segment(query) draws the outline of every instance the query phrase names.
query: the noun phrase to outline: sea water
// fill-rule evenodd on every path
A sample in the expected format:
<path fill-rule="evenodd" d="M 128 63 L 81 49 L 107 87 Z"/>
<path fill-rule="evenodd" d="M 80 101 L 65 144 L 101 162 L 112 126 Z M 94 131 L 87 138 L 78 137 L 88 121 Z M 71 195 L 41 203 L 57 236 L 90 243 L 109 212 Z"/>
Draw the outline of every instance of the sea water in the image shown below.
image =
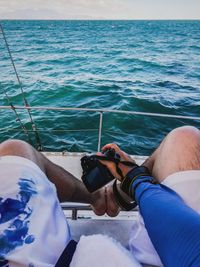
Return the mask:
<path fill-rule="evenodd" d="M 24 95 L 30 106 L 91 108 L 147 112 L 189 116 L 200 116 L 200 21 L 1 21 L 15 64 L 24 91 Z M 1 122 L 0 131 L 0 142 L 9 138 L 18 138 L 30 142 L 37 147 L 39 138 L 45 151 L 97 151 L 100 112 L 44 110 L 31 110 L 31 115 L 38 131 L 37 139 L 35 134 L 27 111 L 17 110 L 19 118 L 28 131 L 28 138 L 12 110 L 0 109 Z M 103 113 L 103 123 L 101 144 L 115 142 L 128 152 L 133 154 L 148 155 L 156 148 L 164 136 L 175 127 L 189 124 L 200 128 L 200 121 L 115 113 Z M 0 34 L 0 105 L 24 105 L 24 99 L 19 86 L 1 32 Z"/>

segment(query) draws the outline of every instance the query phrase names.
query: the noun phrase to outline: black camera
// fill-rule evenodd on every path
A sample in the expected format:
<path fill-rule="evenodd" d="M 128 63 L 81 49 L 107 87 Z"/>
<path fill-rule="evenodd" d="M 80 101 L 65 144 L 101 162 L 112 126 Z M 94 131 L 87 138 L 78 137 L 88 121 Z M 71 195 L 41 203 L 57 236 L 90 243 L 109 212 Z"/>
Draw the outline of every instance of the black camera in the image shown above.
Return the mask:
<path fill-rule="evenodd" d="M 92 193 L 93 192 L 99 189 L 111 181 L 115 178 L 106 166 L 102 164 L 99 160 L 110 161 L 115 161 L 113 162 L 119 161 L 120 157 L 119 154 L 116 153 L 114 149 L 111 148 L 104 151 L 102 156 L 94 155 L 87 155 L 82 158 L 81 159 L 81 164 L 83 171 L 82 179 L 88 191 Z"/>
<path fill-rule="evenodd" d="M 107 167 L 99 161 L 107 161 L 114 162 L 116 165 L 116 171 L 121 175 L 123 175 L 119 173 L 121 172 L 119 168 L 118 167 L 119 162 L 120 162 L 128 166 L 132 166 L 135 167 L 138 165 L 133 162 L 120 161 L 120 155 L 116 153 L 114 149 L 111 148 L 104 151 L 102 156 L 94 155 L 87 155 L 82 158 L 81 159 L 81 164 L 83 171 L 82 179 L 88 191 L 91 193 L 99 189 L 104 186 L 111 181 L 115 179 L 115 178 Z M 121 187 L 118 183 L 117 185 L 117 181 L 116 179 L 113 185 L 113 191 L 115 199 L 119 206 L 124 210 L 129 211 L 136 207 L 137 203 L 131 199 L 125 194 L 127 193 L 122 192 Z"/>

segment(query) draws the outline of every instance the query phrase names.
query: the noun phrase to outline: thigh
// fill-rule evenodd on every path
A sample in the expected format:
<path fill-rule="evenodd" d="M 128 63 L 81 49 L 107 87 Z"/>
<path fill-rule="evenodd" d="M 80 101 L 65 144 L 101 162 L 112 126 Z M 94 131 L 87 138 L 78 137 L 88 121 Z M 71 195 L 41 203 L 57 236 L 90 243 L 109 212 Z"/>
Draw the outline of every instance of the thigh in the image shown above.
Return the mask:
<path fill-rule="evenodd" d="M 9 140 L 0 144 L 0 156 L 4 156 L 8 155 L 13 156 L 18 156 L 26 158 L 32 161 L 39 166 L 40 169 L 44 172 L 45 172 L 44 159 L 43 155 L 33 148 L 32 146 L 25 142 L 20 140 Z"/>
<path fill-rule="evenodd" d="M 153 155 L 154 161 L 152 171 L 152 175 L 160 181 L 162 181 L 168 176 L 176 172 L 188 170 L 200 170 L 200 131 L 193 127 L 186 126 L 182 127 L 176 129 L 171 132 L 167 136 Z"/>

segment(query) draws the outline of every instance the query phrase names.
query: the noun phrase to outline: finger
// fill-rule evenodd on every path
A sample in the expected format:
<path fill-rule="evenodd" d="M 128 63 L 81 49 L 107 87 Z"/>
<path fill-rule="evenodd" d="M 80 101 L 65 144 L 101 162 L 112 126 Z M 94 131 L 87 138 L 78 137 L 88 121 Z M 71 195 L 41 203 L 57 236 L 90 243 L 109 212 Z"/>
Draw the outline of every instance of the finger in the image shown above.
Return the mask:
<path fill-rule="evenodd" d="M 115 163 L 114 163 L 111 161 L 100 160 L 99 158 L 99 162 L 103 165 L 107 167 L 111 172 L 113 176 L 119 179 L 121 178 L 117 172 L 116 171 L 116 167 Z M 96 155 L 100 156 L 104 156 L 101 152 L 97 152 Z"/>
<path fill-rule="evenodd" d="M 120 180 L 121 178 L 121 176 L 117 173 L 116 168 L 116 167 L 115 163 L 111 162 L 112 161 L 108 161 L 98 160 L 102 163 L 101 164 L 107 167 L 114 177 Z"/>
<path fill-rule="evenodd" d="M 124 153 L 117 145 L 113 143 L 114 144 L 109 144 L 105 145 L 102 149 L 104 151 L 110 149 L 114 149 L 117 154 L 119 154 L 122 159 L 124 155 Z"/>
<path fill-rule="evenodd" d="M 120 149 L 117 145 L 113 143 L 108 143 L 110 144 L 107 144 L 103 147 L 102 148 L 103 151 L 108 149 L 111 148 L 115 149 L 116 150 L 120 150 Z"/>
<path fill-rule="evenodd" d="M 100 163 L 108 168 L 114 177 L 121 181 L 122 179 L 121 175 L 117 172 L 116 168 L 116 164 L 111 161 L 100 160 L 99 158 Z M 129 155 L 128 155 L 124 152 L 119 149 L 119 147 L 118 147 L 114 144 L 108 144 L 108 146 L 113 145 L 115 145 L 115 149 L 117 147 L 118 149 L 117 154 L 118 152 L 119 154 L 119 150 L 121 155 L 120 156 L 122 160 L 126 161 L 130 161 L 134 162 Z M 119 163 L 119 166 L 122 171 L 122 173 L 126 173 L 125 174 L 130 170 L 128 169 L 127 171 L 127 167 L 122 164 Z M 97 155 L 102 156 L 103 154 L 99 152 L 98 151 Z"/>
<path fill-rule="evenodd" d="M 100 152 L 97 152 L 96 155 L 98 156 L 102 156 L 104 155 Z"/>
<path fill-rule="evenodd" d="M 135 163 L 135 161 L 129 156 L 131 155 L 129 155 L 118 147 L 116 144 L 112 143 L 105 145 L 102 149 L 103 151 L 107 149 L 112 148 L 116 151 L 115 152 L 119 154 L 122 160 L 129 161 L 131 161 Z"/>

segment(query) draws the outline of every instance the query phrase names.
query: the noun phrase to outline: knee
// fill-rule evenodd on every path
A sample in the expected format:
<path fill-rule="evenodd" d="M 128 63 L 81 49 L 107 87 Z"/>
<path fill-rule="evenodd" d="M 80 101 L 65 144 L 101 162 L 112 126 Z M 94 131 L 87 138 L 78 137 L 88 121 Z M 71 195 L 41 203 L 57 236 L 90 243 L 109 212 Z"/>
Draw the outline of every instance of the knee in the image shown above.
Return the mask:
<path fill-rule="evenodd" d="M 0 145 L 0 154 L 3 155 L 22 155 L 26 153 L 28 149 L 29 151 L 30 149 L 30 145 L 27 143 L 21 140 L 13 139 L 5 141 Z"/>
<path fill-rule="evenodd" d="M 167 137 L 168 141 L 170 141 L 174 144 L 178 144 L 187 145 L 187 144 L 191 146 L 194 145 L 199 144 L 200 146 L 200 132 L 196 127 L 190 126 L 183 126 L 178 128 L 177 128 L 171 131 Z"/>
<path fill-rule="evenodd" d="M 30 145 L 27 143 L 21 140 L 9 140 L 0 144 L 0 156 L 18 156 L 23 157 L 32 161 L 39 166 L 42 171 L 45 172 L 44 157 Z"/>

